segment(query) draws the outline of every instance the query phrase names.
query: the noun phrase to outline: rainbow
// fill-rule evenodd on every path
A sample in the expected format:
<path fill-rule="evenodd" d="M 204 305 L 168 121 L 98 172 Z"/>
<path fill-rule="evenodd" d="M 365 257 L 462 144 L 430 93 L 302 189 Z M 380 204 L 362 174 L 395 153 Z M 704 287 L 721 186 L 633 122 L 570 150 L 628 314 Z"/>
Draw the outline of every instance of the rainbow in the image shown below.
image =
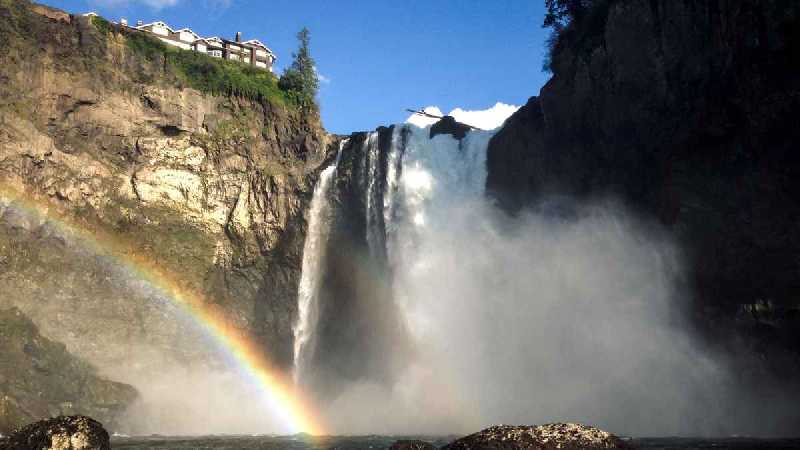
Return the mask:
<path fill-rule="evenodd" d="M 167 271 L 155 264 L 149 255 L 136 251 L 136 245 L 119 237 L 97 229 L 68 216 L 54 205 L 33 195 L 24 193 L 6 183 L 0 182 L 0 200 L 14 208 L 36 216 L 73 238 L 95 254 L 108 256 L 159 291 L 173 303 L 185 312 L 219 344 L 227 351 L 243 373 L 252 379 L 263 393 L 272 410 L 276 412 L 292 433 L 324 434 L 323 427 L 314 415 L 310 405 L 288 376 L 272 366 L 260 348 L 246 335 L 228 324 L 222 311 L 212 303 Z"/>

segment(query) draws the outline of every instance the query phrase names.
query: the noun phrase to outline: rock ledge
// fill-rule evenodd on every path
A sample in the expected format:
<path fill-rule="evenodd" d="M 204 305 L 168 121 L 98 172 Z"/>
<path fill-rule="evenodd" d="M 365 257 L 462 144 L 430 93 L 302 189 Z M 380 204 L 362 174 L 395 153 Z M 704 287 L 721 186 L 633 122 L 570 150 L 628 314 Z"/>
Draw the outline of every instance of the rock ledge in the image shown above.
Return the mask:
<path fill-rule="evenodd" d="M 457 440 L 442 449 L 447 450 L 548 450 L 552 449 L 569 450 L 616 449 L 634 449 L 631 445 L 611 433 L 592 427 L 570 423 L 556 423 L 538 426 L 511 426 L 503 425 L 490 427 L 482 431 Z"/>

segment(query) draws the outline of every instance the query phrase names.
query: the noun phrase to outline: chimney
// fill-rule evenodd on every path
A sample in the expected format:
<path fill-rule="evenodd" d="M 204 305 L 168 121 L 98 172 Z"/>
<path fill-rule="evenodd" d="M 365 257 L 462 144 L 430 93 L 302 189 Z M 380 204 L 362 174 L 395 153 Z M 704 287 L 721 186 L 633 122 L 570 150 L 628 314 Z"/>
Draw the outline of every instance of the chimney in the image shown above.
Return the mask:
<path fill-rule="evenodd" d="M 137 26 L 142 26 L 144 24 L 142 20 L 138 20 L 137 22 Z"/>
<path fill-rule="evenodd" d="M 237 43 L 241 43 L 242 41 L 242 34 L 241 32 L 237 32 L 236 35 L 236 41 Z"/>

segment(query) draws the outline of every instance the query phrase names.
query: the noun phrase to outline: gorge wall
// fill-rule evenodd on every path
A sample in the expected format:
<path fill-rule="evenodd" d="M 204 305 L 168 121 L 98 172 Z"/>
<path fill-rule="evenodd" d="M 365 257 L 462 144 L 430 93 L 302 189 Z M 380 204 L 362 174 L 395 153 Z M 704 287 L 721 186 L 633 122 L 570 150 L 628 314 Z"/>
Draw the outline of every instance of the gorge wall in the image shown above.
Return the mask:
<path fill-rule="evenodd" d="M 551 61 L 552 79 L 512 117 L 490 143 L 488 189 L 503 207 L 511 211 L 540 207 L 552 201 L 618 197 L 638 212 L 658 220 L 676 235 L 690 262 L 689 277 L 693 314 L 700 329 L 731 354 L 758 359 L 756 373 L 771 372 L 792 381 L 800 369 L 800 305 L 797 294 L 800 281 L 798 221 L 800 217 L 800 160 L 797 153 L 800 130 L 795 124 L 800 107 L 800 32 L 800 6 L 797 2 L 773 0 L 755 2 L 666 0 L 616 0 L 595 2 L 590 13 L 583 20 L 570 24 L 555 42 Z"/>
<path fill-rule="evenodd" d="M 168 367 L 220 366 L 195 325 L 175 314 L 175 306 L 160 299 L 127 268 L 77 242 L 47 216 L 32 213 L 26 204 L 33 204 L 81 229 L 125 246 L 218 307 L 233 331 L 254 336 L 277 365 L 288 369 L 292 362 L 292 325 L 296 319 L 297 291 L 305 231 L 305 213 L 321 164 L 338 144 L 323 129 L 317 114 L 275 99 L 252 99 L 225 94 L 214 95 L 189 88 L 185 79 L 168 65 L 164 56 L 136 49 L 127 35 L 93 24 L 90 19 L 17 0 L 0 1 L 0 35 L 4 48 L 0 61 L 0 193 L 16 192 L 23 200 L 4 195 L 0 207 L 0 309 L 14 306 L 30 317 L 46 337 L 65 343 L 69 351 L 100 368 L 103 375 L 132 384 L 155 373 L 169 379 Z M 8 387 L 0 381 L 0 393 Z"/>

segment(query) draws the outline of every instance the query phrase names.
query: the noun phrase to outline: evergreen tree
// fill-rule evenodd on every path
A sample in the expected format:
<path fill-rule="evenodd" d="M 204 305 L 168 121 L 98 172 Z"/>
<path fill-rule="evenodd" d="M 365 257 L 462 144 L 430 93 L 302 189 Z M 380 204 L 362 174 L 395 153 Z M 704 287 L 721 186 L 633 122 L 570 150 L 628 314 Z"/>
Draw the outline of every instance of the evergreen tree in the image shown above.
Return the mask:
<path fill-rule="evenodd" d="M 299 42 L 299 48 L 297 52 L 293 54 L 293 61 L 290 67 L 285 70 L 279 82 L 279 86 L 290 93 L 302 106 L 316 106 L 315 101 L 319 86 L 319 82 L 317 73 L 315 63 L 310 53 L 310 33 L 308 29 L 304 27 L 297 35 Z"/>
<path fill-rule="evenodd" d="M 572 20 L 580 19 L 591 5 L 592 0 L 545 0 L 545 5 L 547 9 L 543 25 L 545 27 L 553 28 L 557 32 Z"/>
<path fill-rule="evenodd" d="M 567 29 L 567 25 L 573 22 L 580 21 L 585 17 L 592 6 L 598 2 L 595 0 L 544 0 L 546 12 L 543 24 L 543 28 L 551 28 L 551 33 L 546 42 L 547 51 L 543 63 L 543 71 L 547 72 L 551 72 L 551 67 L 553 56 L 558 46 L 563 33 Z"/>

